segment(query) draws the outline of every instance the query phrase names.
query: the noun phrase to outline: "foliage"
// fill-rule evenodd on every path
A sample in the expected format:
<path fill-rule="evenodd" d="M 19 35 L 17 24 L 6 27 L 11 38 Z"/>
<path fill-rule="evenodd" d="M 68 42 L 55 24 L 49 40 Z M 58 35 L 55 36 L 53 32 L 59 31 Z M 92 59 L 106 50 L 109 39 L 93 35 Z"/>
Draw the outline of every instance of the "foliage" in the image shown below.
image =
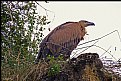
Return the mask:
<path fill-rule="evenodd" d="M 49 68 L 48 75 L 49 76 L 53 76 L 59 73 L 60 71 L 60 65 L 58 64 L 54 64 Z"/>
<path fill-rule="evenodd" d="M 50 78 L 48 77 L 53 77 L 57 75 L 62 71 L 62 67 L 63 67 L 65 61 L 64 61 L 62 56 L 60 56 L 56 58 L 52 56 L 48 56 L 47 59 L 43 59 L 37 64 L 31 65 L 31 67 L 26 70 L 24 74 L 20 77 L 20 81 L 44 81 L 42 79 L 44 75 L 45 77 L 43 78 L 48 78 L 46 77 Z"/>
<path fill-rule="evenodd" d="M 25 71 L 25 69 L 29 68 L 33 63 L 36 55 L 38 51 L 38 46 L 41 41 L 43 36 L 43 32 L 45 28 L 43 26 L 50 23 L 47 19 L 46 16 L 41 16 L 36 12 L 37 8 L 37 6 L 34 1 L 23 1 L 25 2 L 17 1 L 1 1 L 1 40 L 2 38 L 1 45 L 1 70 L 2 76 L 1 74 L 2 80 L 6 80 L 7 78 L 13 80 L 17 80 L 20 75 Z"/>
<path fill-rule="evenodd" d="M 62 58 L 64 57 L 60 55 L 56 58 L 53 56 L 48 55 L 47 60 L 48 58 L 50 66 L 48 72 L 48 76 L 53 76 L 59 73 L 61 69 L 61 65 L 63 65 L 59 62 L 65 60 Z"/>

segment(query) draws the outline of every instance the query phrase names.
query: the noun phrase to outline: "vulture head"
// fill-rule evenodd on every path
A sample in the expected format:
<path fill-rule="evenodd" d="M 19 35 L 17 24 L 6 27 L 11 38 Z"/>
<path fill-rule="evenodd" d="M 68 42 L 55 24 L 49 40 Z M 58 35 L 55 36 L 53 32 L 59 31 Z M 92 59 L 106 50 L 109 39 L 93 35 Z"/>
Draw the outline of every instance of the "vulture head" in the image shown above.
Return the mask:
<path fill-rule="evenodd" d="M 94 26 L 96 25 L 92 22 L 86 21 L 87 20 L 83 20 L 79 21 L 80 25 L 84 27 L 90 26 Z"/>

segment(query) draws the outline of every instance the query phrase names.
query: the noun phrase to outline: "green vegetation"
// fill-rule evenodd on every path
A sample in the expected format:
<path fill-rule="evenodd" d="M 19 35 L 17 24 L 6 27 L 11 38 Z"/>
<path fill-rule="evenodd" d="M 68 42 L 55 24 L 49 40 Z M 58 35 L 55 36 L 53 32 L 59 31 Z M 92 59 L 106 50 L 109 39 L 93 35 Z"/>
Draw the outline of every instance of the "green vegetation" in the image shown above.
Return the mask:
<path fill-rule="evenodd" d="M 49 77 L 53 77 L 58 75 L 59 73 L 60 75 L 61 70 L 62 72 L 63 66 L 65 61 L 64 61 L 62 56 L 60 56 L 56 58 L 52 56 L 48 56 L 47 59 L 43 59 L 37 64 L 29 66 L 31 67 L 27 69 L 20 78 L 20 81 L 41 81 L 44 75 L 46 79 L 47 77 L 49 80 Z"/>
<path fill-rule="evenodd" d="M 48 55 L 47 59 L 49 60 L 49 64 L 50 66 L 48 72 L 48 76 L 53 76 L 57 74 L 61 71 L 61 65 L 62 65 L 61 61 L 63 61 L 63 56 L 60 55 L 56 58 L 53 56 Z"/>
<path fill-rule="evenodd" d="M 60 71 L 60 65 L 58 64 L 54 64 L 49 68 L 48 75 L 49 76 L 53 76 L 59 73 Z"/>
<path fill-rule="evenodd" d="M 46 17 L 47 16 L 41 16 L 36 12 L 37 8 L 37 6 L 34 1 L 26 1 L 22 2 L 18 1 L 1 1 L 1 40 L 2 38 L 1 45 L 1 76 L 2 80 L 9 80 L 18 81 L 19 77 L 23 74 L 25 70 L 31 67 L 34 62 L 35 57 L 38 51 L 38 46 L 41 41 L 43 36 L 43 32 L 45 28 L 43 26 L 50 23 Z"/>

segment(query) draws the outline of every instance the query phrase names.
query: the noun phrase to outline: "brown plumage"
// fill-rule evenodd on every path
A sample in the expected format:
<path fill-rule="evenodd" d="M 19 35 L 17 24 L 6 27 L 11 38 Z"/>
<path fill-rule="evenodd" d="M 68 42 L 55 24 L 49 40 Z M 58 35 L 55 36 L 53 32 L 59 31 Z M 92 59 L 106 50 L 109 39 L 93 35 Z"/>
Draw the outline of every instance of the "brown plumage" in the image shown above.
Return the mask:
<path fill-rule="evenodd" d="M 92 25 L 96 25 L 94 23 L 83 20 L 82 20 L 78 22 L 67 22 L 63 24 L 62 24 L 57 27 L 46 36 L 40 44 L 40 49 L 37 57 L 36 62 L 38 62 L 40 58 L 46 58 L 48 54 L 52 55 L 57 56 L 61 54 L 62 54 L 66 57 L 68 58 L 73 50 L 75 49 L 80 41 L 81 40 L 85 39 L 83 38 L 86 33 L 86 31 L 85 27 Z"/>

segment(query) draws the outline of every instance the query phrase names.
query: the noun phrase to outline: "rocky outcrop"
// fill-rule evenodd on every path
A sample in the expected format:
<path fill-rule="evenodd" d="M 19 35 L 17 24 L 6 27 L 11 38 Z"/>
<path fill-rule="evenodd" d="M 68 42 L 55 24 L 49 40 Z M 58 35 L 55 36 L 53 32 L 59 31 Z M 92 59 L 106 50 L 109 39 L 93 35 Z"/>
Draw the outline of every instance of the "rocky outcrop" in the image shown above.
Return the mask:
<path fill-rule="evenodd" d="M 121 77 L 114 75 L 110 74 L 104 67 L 103 64 L 99 58 L 99 55 L 96 53 L 84 53 L 86 54 L 81 54 L 78 58 L 74 58 L 70 60 L 67 62 L 62 63 L 60 68 L 61 68 L 59 72 L 57 74 L 53 75 L 52 76 L 48 75 L 48 71 L 50 67 L 46 62 L 42 63 L 36 67 L 35 68 L 37 72 L 36 73 L 34 69 L 33 72 L 29 75 L 27 76 L 29 77 L 25 79 L 28 79 L 30 81 L 35 81 L 33 80 L 38 81 L 120 81 L 121 79 Z M 33 76 L 34 78 L 34 79 L 32 78 Z M 38 69 L 36 68 L 39 67 Z"/>

